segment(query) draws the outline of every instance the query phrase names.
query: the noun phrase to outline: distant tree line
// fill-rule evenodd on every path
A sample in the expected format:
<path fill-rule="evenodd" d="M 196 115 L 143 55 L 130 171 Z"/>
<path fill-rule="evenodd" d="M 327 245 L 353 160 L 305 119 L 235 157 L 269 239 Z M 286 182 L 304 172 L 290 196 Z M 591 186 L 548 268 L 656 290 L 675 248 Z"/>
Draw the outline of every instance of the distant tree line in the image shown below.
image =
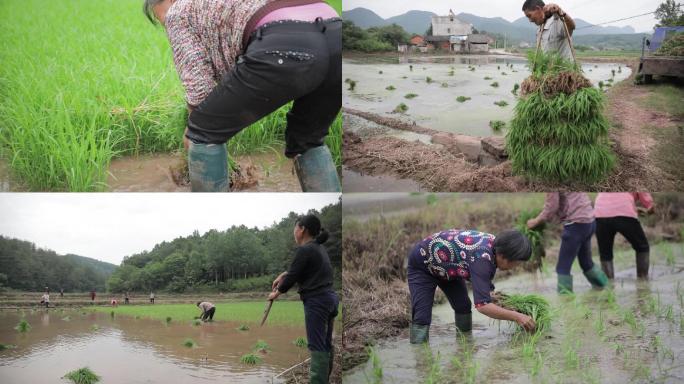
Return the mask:
<path fill-rule="evenodd" d="M 104 291 L 106 281 L 115 269 L 115 265 L 75 255 L 59 255 L 53 251 L 39 248 L 31 242 L 0 236 L 0 287 L 6 287 L 19 290 L 32 291 L 42 291 L 47 285 L 53 293 L 61 288 L 67 292 L 97 290 Z"/>
<path fill-rule="evenodd" d="M 180 237 L 168 242 L 163 242 L 155 246 L 152 250 L 125 257 L 120 267 L 112 274 L 107 283 L 108 290 L 112 292 L 137 291 L 152 291 L 159 290 L 177 292 L 212 290 L 225 292 L 236 291 L 269 290 L 273 278 L 279 273 L 286 270 L 290 263 L 296 246 L 293 236 L 293 228 L 298 215 L 293 212 L 270 227 L 262 229 L 239 226 L 234 226 L 222 231 L 212 230 L 201 235 L 196 231 L 188 237 Z M 341 274 L 341 203 L 324 207 L 320 212 L 310 211 L 321 219 L 323 227 L 330 232 L 330 237 L 325 244 L 337 275 Z"/>
<path fill-rule="evenodd" d="M 346 20 L 343 23 L 343 49 L 347 51 L 375 52 L 390 51 L 396 51 L 399 44 L 407 44 L 411 37 L 400 25 L 394 24 L 386 26 L 363 29 L 357 26 L 352 21 Z"/>

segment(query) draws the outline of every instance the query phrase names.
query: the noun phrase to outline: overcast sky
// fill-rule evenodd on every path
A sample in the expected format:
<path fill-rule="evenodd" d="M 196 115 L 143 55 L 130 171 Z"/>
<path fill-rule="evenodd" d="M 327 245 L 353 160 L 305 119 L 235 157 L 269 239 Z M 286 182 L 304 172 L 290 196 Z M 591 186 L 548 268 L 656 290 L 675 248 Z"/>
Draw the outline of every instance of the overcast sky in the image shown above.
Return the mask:
<path fill-rule="evenodd" d="M 60 254 L 72 253 L 120 265 L 124 256 L 150 249 L 159 242 L 189 235 L 196 229 L 203 233 L 211 229 L 223 230 L 233 225 L 243 224 L 250 227 L 266 227 L 286 216 L 290 212 L 305 213 L 310 209 L 318 209 L 338 201 L 339 194 L 236 193 L 232 194 L 118 194 L 112 193 L 92 194 L 23 193 L 19 194 L 1 193 L 0 198 L 0 235 L 31 241 L 40 247 L 53 250 Z"/>
<path fill-rule="evenodd" d="M 512 22 L 523 15 L 521 9 L 524 0 L 491 0 L 469 1 L 427 0 L 418 1 L 410 0 L 343 0 L 343 10 L 349 10 L 359 7 L 370 9 L 385 19 L 394 16 L 402 14 L 410 10 L 417 10 L 430 11 L 442 15 L 447 15 L 450 8 L 457 14 L 463 12 L 483 17 L 501 17 Z M 595 24 L 623 18 L 654 11 L 663 0 L 642 0 L 636 1 L 614 0 L 560 0 L 556 2 L 573 17 L 578 17 L 590 23 Z M 656 20 L 650 15 L 611 24 L 613 26 L 633 26 L 637 32 L 651 32 Z"/>

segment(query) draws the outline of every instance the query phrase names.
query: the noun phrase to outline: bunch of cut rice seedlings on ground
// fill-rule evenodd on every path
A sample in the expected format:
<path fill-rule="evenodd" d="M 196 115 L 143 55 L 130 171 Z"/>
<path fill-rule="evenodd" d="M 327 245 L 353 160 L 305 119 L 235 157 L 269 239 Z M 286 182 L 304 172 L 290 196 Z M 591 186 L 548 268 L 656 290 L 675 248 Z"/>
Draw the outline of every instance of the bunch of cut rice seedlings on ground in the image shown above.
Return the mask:
<path fill-rule="evenodd" d="M 183 344 L 184 346 L 189 348 L 193 348 L 197 347 L 197 343 L 192 339 L 190 338 L 188 338 L 184 340 Z"/>
<path fill-rule="evenodd" d="M 240 358 L 240 362 L 244 364 L 253 365 L 257 364 L 262 362 L 262 358 L 257 355 L 253 353 L 249 353 L 249 354 L 244 355 Z"/>
<path fill-rule="evenodd" d="M 16 348 L 16 346 L 11 344 L 4 344 L 0 343 L 0 351 L 9 350 L 7 349 L 12 349 Z"/>
<path fill-rule="evenodd" d="M 246 331 L 250 329 L 250 327 L 245 324 L 241 324 L 240 326 L 236 328 L 237 330 L 242 331 Z"/>
<path fill-rule="evenodd" d="M 90 384 L 99 382 L 100 378 L 92 371 L 89 368 L 85 367 L 68 373 L 62 378 L 69 380 L 75 384 Z"/>
<path fill-rule="evenodd" d="M 15 326 L 15 330 L 16 330 L 21 333 L 25 333 L 31 330 L 31 325 L 24 319 L 23 319 Z"/>
<path fill-rule="evenodd" d="M 268 352 L 270 350 L 270 346 L 264 341 L 262 340 L 258 340 L 255 344 L 254 348 L 253 348 L 255 352 L 259 352 L 264 353 Z"/>
<path fill-rule="evenodd" d="M 303 337 L 297 337 L 293 342 L 293 344 L 300 348 L 304 348 L 308 346 L 307 339 Z"/>
<path fill-rule="evenodd" d="M 513 294 L 509 295 L 502 295 L 497 304 L 507 309 L 511 310 L 530 316 L 535 322 L 536 326 L 535 333 L 540 333 L 549 328 L 552 316 L 551 312 L 551 308 L 547 300 L 543 297 L 539 295 L 533 294 L 526 295 L 522 294 Z"/>
<path fill-rule="evenodd" d="M 577 66 L 554 55 L 540 53 L 536 58 L 533 74 L 524 81 L 521 87 L 521 96 L 515 108 L 515 113 L 507 137 L 507 148 L 512 164 L 514 172 L 545 180 L 561 182 L 572 181 L 587 183 L 593 183 L 601 180 L 614 168 L 615 157 L 609 145 L 608 138 L 609 123 L 603 114 L 604 97 L 601 91 L 592 87 L 590 82 L 584 77 Z M 530 62 L 535 63 L 535 57 L 533 52 L 530 56 Z"/>
<path fill-rule="evenodd" d="M 530 259 L 526 264 L 532 267 L 527 269 L 534 269 L 541 268 L 542 262 L 542 258 L 545 257 L 545 251 L 543 242 L 544 236 L 544 232 L 546 228 L 546 224 L 543 223 L 532 229 L 527 228 L 527 221 L 536 217 L 541 212 L 538 210 L 536 211 L 523 211 L 518 217 L 515 227 L 518 230 L 528 238 L 530 242 L 532 250 L 532 254 Z"/>
<path fill-rule="evenodd" d="M 506 125 L 507 124 L 503 121 L 499 120 L 494 120 L 489 122 L 490 129 L 491 127 L 493 131 L 498 132 L 502 130 Z"/>
<path fill-rule="evenodd" d="M 456 100 L 461 103 L 465 102 L 472 99 L 471 97 L 462 96 L 458 96 Z"/>

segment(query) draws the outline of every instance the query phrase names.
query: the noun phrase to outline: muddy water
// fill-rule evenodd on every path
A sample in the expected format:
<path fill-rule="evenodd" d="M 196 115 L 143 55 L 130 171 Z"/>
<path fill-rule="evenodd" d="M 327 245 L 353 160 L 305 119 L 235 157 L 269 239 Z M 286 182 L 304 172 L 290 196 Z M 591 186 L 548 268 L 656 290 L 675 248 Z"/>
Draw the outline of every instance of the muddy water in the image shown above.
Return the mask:
<path fill-rule="evenodd" d="M 516 83 L 520 84 L 529 74 L 525 60 L 517 57 L 503 56 L 454 56 L 450 57 L 418 57 L 394 59 L 344 59 L 343 64 L 343 78 L 353 80 L 357 83 L 354 91 L 350 91 L 345 83 L 343 94 L 343 106 L 382 115 L 390 113 L 402 102 L 409 107 L 405 115 L 420 125 L 437 130 L 479 136 L 502 135 L 505 131 L 495 132 L 488 126 L 491 120 L 511 121 L 516 100 L 511 91 Z M 612 76 L 611 69 L 616 71 L 614 83 L 626 79 L 631 73 L 629 68 L 622 66 L 619 74 L 621 64 L 601 63 L 586 63 L 582 65 L 586 76 L 595 84 L 602 80 L 605 84 Z M 458 95 L 473 98 L 463 103 L 456 102 Z M 509 105 L 501 108 L 493 103 L 505 100 Z M 410 100 L 403 97 L 410 92 L 419 95 Z M 498 89 L 490 86 L 494 81 L 499 83 Z M 429 84 L 425 81 L 428 76 L 434 81 Z M 386 90 L 391 84 L 396 90 Z M 474 67 L 474 71 L 469 71 L 469 66 Z"/>
<path fill-rule="evenodd" d="M 183 166 L 183 154 L 156 154 L 136 157 L 129 157 L 112 160 L 109 171 L 110 175 L 108 182 L 111 192 L 189 192 L 191 187 L 187 184 L 178 185 L 174 180 L 172 173 Z M 236 157 L 241 169 L 250 169 L 254 172 L 252 185 L 240 187 L 238 191 L 251 192 L 301 192 L 301 188 L 293 169 L 292 161 L 283 155 L 281 148 L 276 148 L 272 151 Z"/>
<path fill-rule="evenodd" d="M 38 310 L 25 312 L 25 317 L 33 329 L 22 335 L 13 329 L 22 316 L 16 311 L 0 313 L 0 343 L 16 345 L 16 348 L 0 352 L 0 383 L 56 383 L 69 371 L 87 366 L 102 377 L 102 383 L 203 383 L 207 382 L 258 383 L 270 382 L 271 378 L 289 367 L 308 358 L 308 351 L 294 346 L 292 342 L 297 336 L 305 336 L 304 327 L 254 327 L 249 331 L 236 331 L 238 324 L 227 322 L 207 323 L 196 327 L 186 323 L 173 323 L 168 326 L 158 321 L 120 316 L 113 318 L 106 314 L 88 313 L 84 315 L 79 311 Z M 266 341 L 272 350 L 263 356 L 263 362 L 255 366 L 240 364 L 240 356 L 250 352 L 255 342 L 260 339 Z M 188 348 L 182 345 L 186 338 L 191 338 L 199 345 L 195 348 Z M 100 329 L 93 330 L 95 323 Z"/>
<path fill-rule="evenodd" d="M 473 382 L 502 383 L 557 382 L 570 383 L 684 382 L 684 326 L 682 322 L 684 283 L 684 247 L 679 244 L 671 246 L 676 262 L 674 266 L 666 266 L 659 249 L 655 247 L 656 262 L 651 268 L 651 280 L 647 282 L 636 281 L 632 253 L 627 252 L 618 264 L 614 289 L 618 309 L 607 306 L 604 292 L 592 290 L 576 264 L 573 270 L 576 296 L 574 300 L 566 297 L 559 297 L 555 292 L 556 277 L 554 271 L 520 275 L 495 283 L 498 290 L 519 293 L 537 293 L 545 296 L 554 307 L 555 315 L 551 328 L 538 343 L 536 350 L 542 358 L 539 373 L 532 374 L 533 363 L 522 357 L 521 343 L 514 338 L 514 329 L 506 322 L 496 322 L 476 312 L 473 317 L 473 331 L 464 344 L 474 349 L 474 360 L 478 364 Z M 380 342 L 377 349 L 385 383 L 407 383 L 426 382 L 430 367 L 425 347 L 410 345 L 406 336 Z M 451 307 L 447 304 L 434 306 L 429 345 L 434 357 L 439 352 L 440 383 L 464 382 L 463 372 L 454 367 L 452 359 L 457 358 L 462 360 L 463 344 L 457 340 Z M 363 383 L 373 376 L 372 366 L 370 362 L 351 370 L 344 379 L 344 383 Z M 624 319 L 624 313 L 634 314 L 641 329 L 633 329 Z M 671 304 L 673 316 L 669 318 L 666 313 Z M 597 323 L 606 328 L 599 334 Z M 658 309 L 652 310 L 655 302 Z"/>
<path fill-rule="evenodd" d="M 409 179 L 401 179 L 388 175 L 373 175 L 365 174 L 343 167 L 343 189 L 346 191 L 352 191 L 356 193 L 369 192 L 420 192 L 424 190 L 419 183 Z"/>

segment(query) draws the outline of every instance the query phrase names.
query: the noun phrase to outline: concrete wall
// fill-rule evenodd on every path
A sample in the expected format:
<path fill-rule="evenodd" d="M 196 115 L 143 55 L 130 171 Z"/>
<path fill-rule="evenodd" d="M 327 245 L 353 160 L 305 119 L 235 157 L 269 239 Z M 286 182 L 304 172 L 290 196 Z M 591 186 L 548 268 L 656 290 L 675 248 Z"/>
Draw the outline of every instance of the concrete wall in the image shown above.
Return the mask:
<path fill-rule="evenodd" d="M 472 52 L 488 52 L 489 50 L 489 45 L 487 44 L 471 44 L 473 43 L 469 44 L 469 51 Z"/>
<path fill-rule="evenodd" d="M 432 16 L 432 32 L 434 36 L 466 35 L 472 34 L 472 27 L 470 24 L 463 22 L 455 17 L 447 16 Z"/>

